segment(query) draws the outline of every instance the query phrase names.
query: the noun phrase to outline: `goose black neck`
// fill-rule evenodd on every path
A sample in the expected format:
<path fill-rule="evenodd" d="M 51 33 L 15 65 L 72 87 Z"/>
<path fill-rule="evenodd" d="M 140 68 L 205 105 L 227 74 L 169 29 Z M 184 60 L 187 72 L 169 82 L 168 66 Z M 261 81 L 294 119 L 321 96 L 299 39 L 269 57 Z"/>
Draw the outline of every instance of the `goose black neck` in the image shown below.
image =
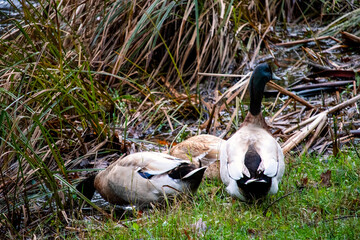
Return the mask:
<path fill-rule="evenodd" d="M 249 110 L 251 114 L 255 116 L 261 113 L 261 104 L 264 92 L 266 82 L 261 81 L 257 81 L 256 77 L 256 73 L 254 74 L 253 74 L 250 80 L 250 108 Z"/>

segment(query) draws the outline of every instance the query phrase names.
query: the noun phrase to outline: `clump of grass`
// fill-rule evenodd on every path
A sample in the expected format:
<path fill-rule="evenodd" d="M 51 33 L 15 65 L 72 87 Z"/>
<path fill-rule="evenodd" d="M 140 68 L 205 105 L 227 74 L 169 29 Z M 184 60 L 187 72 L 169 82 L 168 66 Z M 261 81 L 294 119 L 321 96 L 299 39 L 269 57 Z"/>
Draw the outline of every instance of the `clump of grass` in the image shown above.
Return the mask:
<path fill-rule="evenodd" d="M 155 1 L 126 2 L 112 1 L 94 1 L 90 3 L 79 3 L 44 1 L 35 6 L 25 2 L 19 10 L 25 17 L 21 20 L 11 19 L 14 27 L 0 38 L 1 124 L 0 129 L 1 193 L 0 212 L 1 233 L 13 237 L 17 237 L 39 232 L 39 226 L 45 226 L 41 231 L 45 234 L 62 230 L 74 213 L 77 196 L 73 188 L 69 187 L 79 176 L 76 169 L 86 166 L 86 162 L 111 152 L 126 153 L 128 130 L 133 129 L 140 135 L 149 129 L 158 128 L 166 123 L 172 131 L 176 126 L 184 127 L 176 118 L 198 115 L 198 100 L 190 94 L 190 89 L 197 88 L 199 81 L 197 71 L 218 71 L 231 61 L 226 56 L 231 56 L 229 45 L 224 49 L 218 47 L 226 45 L 216 32 L 229 24 L 228 17 L 211 22 L 207 18 L 217 16 L 217 7 L 208 3 Z M 175 88 L 181 89 L 185 94 L 177 96 Z M 214 49 L 211 54 L 207 49 Z"/>
<path fill-rule="evenodd" d="M 334 20 L 322 29 L 317 33 L 317 36 L 321 36 L 328 35 L 333 36 L 341 32 L 341 31 L 345 31 L 354 32 L 355 36 L 360 34 L 360 32 L 357 27 L 360 23 L 360 19 L 359 15 L 360 9 L 358 6 L 357 8 L 355 8 L 351 11 L 346 13 L 339 17 Z"/>

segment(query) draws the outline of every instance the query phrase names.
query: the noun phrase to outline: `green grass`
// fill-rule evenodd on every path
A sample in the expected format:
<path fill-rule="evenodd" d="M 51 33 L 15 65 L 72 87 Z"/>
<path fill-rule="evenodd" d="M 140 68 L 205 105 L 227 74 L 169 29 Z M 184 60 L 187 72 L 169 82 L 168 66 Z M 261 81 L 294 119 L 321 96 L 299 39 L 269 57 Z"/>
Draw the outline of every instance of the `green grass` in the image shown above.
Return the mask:
<path fill-rule="evenodd" d="M 263 203 L 247 204 L 239 201 L 228 196 L 220 181 L 216 182 L 204 181 L 199 190 L 192 198 L 182 199 L 174 199 L 169 205 L 145 211 L 141 217 L 131 216 L 121 220 L 91 220 L 83 222 L 85 229 L 77 236 L 84 236 L 90 239 L 246 239 L 250 237 L 268 239 L 355 239 L 360 237 L 360 223 L 359 219 L 360 191 L 359 175 L 360 159 L 350 152 L 348 153 L 344 151 L 341 155 L 321 160 L 320 156 L 304 157 L 299 157 L 288 160 L 286 172 L 277 195 L 268 197 Z M 332 171 L 330 183 L 322 182 L 321 175 L 328 170 Z M 206 222 L 204 230 L 196 229 L 195 224 L 200 221 Z M 119 221 L 125 224 L 127 228 L 120 225 Z M 138 216 L 137 211 L 133 215 Z"/>

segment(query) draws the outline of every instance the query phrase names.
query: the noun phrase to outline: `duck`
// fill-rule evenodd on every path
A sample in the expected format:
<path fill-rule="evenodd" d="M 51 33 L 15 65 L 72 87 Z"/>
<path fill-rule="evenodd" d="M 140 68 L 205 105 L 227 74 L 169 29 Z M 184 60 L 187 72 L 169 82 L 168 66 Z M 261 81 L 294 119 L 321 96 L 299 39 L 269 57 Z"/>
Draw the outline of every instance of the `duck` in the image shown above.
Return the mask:
<path fill-rule="evenodd" d="M 152 152 L 138 152 L 127 156 L 114 162 L 104 170 L 95 175 L 91 175 L 76 186 L 76 189 L 86 197 L 91 200 L 96 190 L 97 190 L 104 199 L 110 203 L 118 205 L 131 205 L 143 208 L 150 206 L 152 203 L 156 204 L 167 198 L 173 197 L 180 194 L 195 193 L 201 183 L 206 167 L 197 167 L 188 161 L 177 158 L 164 153 Z"/>
<path fill-rule="evenodd" d="M 189 138 L 175 145 L 170 149 L 169 154 L 178 158 L 183 159 L 188 159 L 197 167 L 207 166 L 204 176 L 204 178 L 211 180 L 217 179 L 220 180 L 220 167 L 219 154 L 221 146 L 226 141 L 216 136 L 208 134 L 201 134 Z"/>
<path fill-rule="evenodd" d="M 285 169 L 284 156 L 280 145 L 272 135 L 268 126 L 266 123 L 261 110 L 261 104 L 264 92 L 265 85 L 271 80 L 281 80 L 272 71 L 271 67 L 266 63 L 262 63 L 255 68 L 251 76 L 249 84 L 250 96 L 250 103 L 249 110 L 243 122 L 233 136 L 229 138 L 220 150 L 220 174 L 222 182 L 225 184 L 227 192 L 232 196 L 246 202 L 260 201 L 270 194 L 276 194 L 278 190 L 278 185 L 284 173 Z"/>

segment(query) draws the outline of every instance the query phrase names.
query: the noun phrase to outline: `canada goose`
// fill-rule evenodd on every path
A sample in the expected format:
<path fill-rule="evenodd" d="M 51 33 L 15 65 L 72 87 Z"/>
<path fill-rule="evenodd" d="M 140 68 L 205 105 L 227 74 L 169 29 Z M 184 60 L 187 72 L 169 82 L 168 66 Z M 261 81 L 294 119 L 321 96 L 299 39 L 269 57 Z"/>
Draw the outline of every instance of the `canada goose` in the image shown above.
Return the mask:
<path fill-rule="evenodd" d="M 261 108 L 261 103 L 266 83 L 272 79 L 276 80 L 280 79 L 274 75 L 268 64 L 264 63 L 257 66 L 254 71 L 250 79 L 250 106 L 249 111 L 244 121 L 240 126 L 236 133 L 224 144 L 220 152 L 220 159 L 221 165 L 220 169 L 222 182 L 227 186 L 226 189 L 229 194 L 244 201 L 256 200 L 262 198 L 268 194 L 275 194 L 278 190 L 278 184 L 282 177 L 285 169 L 284 156 L 281 147 L 273 137 L 262 115 Z"/>
<path fill-rule="evenodd" d="M 168 197 L 174 196 L 180 193 L 184 193 L 195 192 L 200 184 L 206 167 L 198 168 L 186 161 L 174 157 L 163 153 L 151 152 L 140 152 L 129 155 L 122 159 L 118 160 L 102 171 L 95 176 L 91 176 L 83 181 L 77 186 L 77 190 L 83 193 L 87 198 L 91 199 L 96 189 L 105 200 L 113 204 L 123 205 L 130 204 L 140 207 L 145 207 L 152 203 L 158 202 L 164 199 L 164 194 Z"/>
<path fill-rule="evenodd" d="M 192 161 L 192 163 L 199 167 L 207 166 L 205 173 L 205 177 L 211 179 L 220 179 L 220 168 L 219 153 L 221 145 L 226 141 L 216 136 L 205 134 L 193 136 L 178 144 L 174 146 L 170 149 L 170 155 L 174 156 L 181 159 L 188 159 Z"/>

